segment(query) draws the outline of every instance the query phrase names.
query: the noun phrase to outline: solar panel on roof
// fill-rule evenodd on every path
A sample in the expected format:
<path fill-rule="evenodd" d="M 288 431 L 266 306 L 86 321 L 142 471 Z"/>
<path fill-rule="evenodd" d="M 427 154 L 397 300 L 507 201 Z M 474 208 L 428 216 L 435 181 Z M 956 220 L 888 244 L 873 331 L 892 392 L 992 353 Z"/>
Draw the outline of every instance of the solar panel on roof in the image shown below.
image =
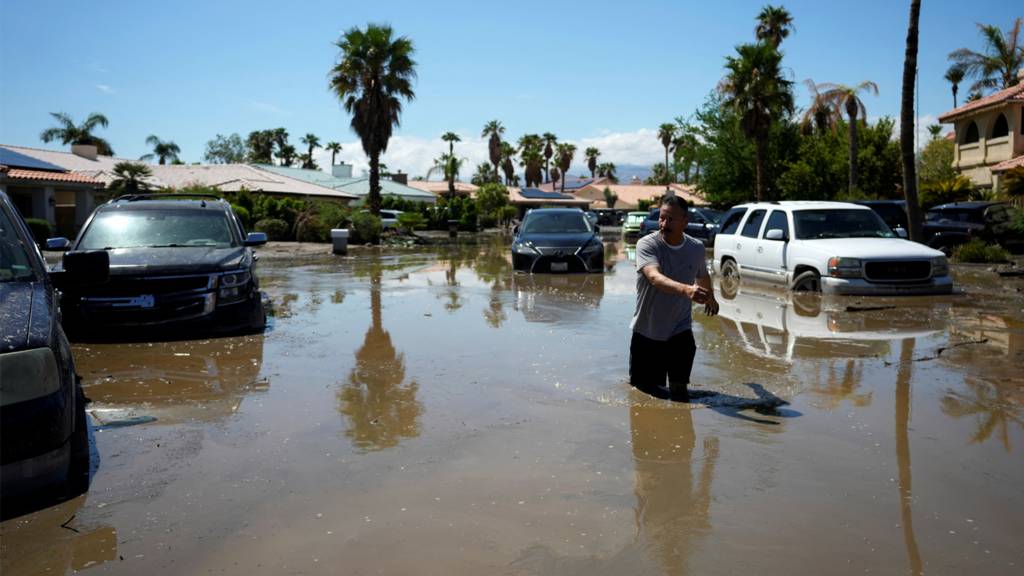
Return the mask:
<path fill-rule="evenodd" d="M 15 168 L 20 168 L 37 170 L 67 172 L 64 168 L 2 147 L 0 147 L 0 164 Z"/>
<path fill-rule="evenodd" d="M 570 196 L 556 192 L 545 191 L 534 188 L 522 188 L 519 194 L 525 198 L 532 199 L 563 200 L 574 199 Z"/>

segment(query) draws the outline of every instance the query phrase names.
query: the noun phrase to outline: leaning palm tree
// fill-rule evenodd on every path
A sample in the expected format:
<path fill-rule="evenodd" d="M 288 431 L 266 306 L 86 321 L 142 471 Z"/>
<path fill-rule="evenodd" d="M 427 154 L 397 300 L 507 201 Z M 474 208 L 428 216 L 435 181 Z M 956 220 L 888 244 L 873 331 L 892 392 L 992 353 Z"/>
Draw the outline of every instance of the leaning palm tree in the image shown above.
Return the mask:
<path fill-rule="evenodd" d="M 762 202 L 767 192 L 767 150 L 770 128 L 775 119 L 792 112 L 793 100 L 790 81 L 783 78 L 781 71 L 781 54 L 768 44 L 742 44 L 736 48 L 738 55 L 726 57 L 727 74 L 719 87 L 725 98 L 725 104 L 737 112 L 744 134 L 755 141 L 756 161 L 756 199 Z"/>
<path fill-rule="evenodd" d="M 492 120 L 487 123 L 483 129 L 481 134 L 481 138 L 488 137 L 488 149 L 490 161 L 494 168 L 494 180 L 499 181 L 498 170 L 498 165 L 501 160 L 502 143 L 501 138 L 505 130 L 502 124 L 497 120 Z"/>
<path fill-rule="evenodd" d="M 658 133 L 658 137 L 664 148 L 665 152 L 665 176 L 666 192 L 670 191 L 668 185 L 672 183 L 673 177 L 668 160 L 670 148 L 676 135 L 677 126 L 672 123 L 664 123 L 659 126 Z"/>
<path fill-rule="evenodd" d="M 331 166 L 334 166 L 335 164 L 336 155 L 342 151 L 342 146 L 340 143 L 332 141 L 325 146 L 325 150 L 330 151 L 331 153 Z"/>
<path fill-rule="evenodd" d="M 567 175 L 574 157 L 577 148 L 575 145 L 568 143 L 559 143 L 557 146 L 557 163 L 563 177 L 562 179 L 561 190 L 564 194 L 565 188 L 565 175 Z"/>
<path fill-rule="evenodd" d="M 554 134 L 549 132 L 542 135 L 543 142 L 545 143 L 543 153 L 545 160 L 545 170 L 548 175 L 548 180 L 550 180 L 550 160 L 554 153 L 554 148 L 557 143 L 557 136 Z"/>
<path fill-rule="evenodd" d="M 959 83 L 963 81 L 965 73 L 963 68 L 957 64 L 953 64 L 947 71 L 943 77 L 950 83 L 954 102 L 953 108 L 957 108 L 957 96 Z"/>
<path fill-rule="evenodd" d="M 792 16 L 784 7 L 780 6 L 776 7 L 768 5 L 762 9 L 757 18 L 758 23 L 755 29 L 755 35 L 758 40 L 765 41 L 774 48 L 778 48 L 781 43 L 794 29 L 792 22 Z"/>
<path fill-rule="evenodd" d="M 370 188 L 367 200 L 371 213 L 378 216 L 380 209 L 380 155 L 385 152 L 394 127 L 400 125 L 401 99 L 411 100 L 415 97 L 411 82 L 416 77 L 413 44 L 407 37 L 394 38 L 391 26 L 369 24 L 365 30 L 354 27 L 348 30 L 336 44 L 340 51 L 339 62 L 332 68 L 330 82 L 332 90 L 343 103 L 346 112 L 352 115 L 351 126 L 360 138 L 363 150 L 369 158 L 370 167 L 369 180 Z"/>
<path fill-rule="evenodd" d="M 1020 33 L 1024 19 L 1017 17 L 1012 26 L 1005 35 L 996 25 L 977 25 L 986 43 L 984 54 L 964 47 L 951 52 L 948 58 L 963 69 L 965 76 L 977 79 L 971 87 L 972 92 L 978 91 L 1006 89 L 1019 83 L 1018 73 L 1024 65 L 1024 46 L 1020 42 Z"/>
<path fill-rule="evenodd" d="M 922 215 L 918 201 L 914 130 L 915 125 L 914 96 L 917 62 L 920 7 L 920 0 L 911 0 L 902 83 L 900 123 L 900 145 L 903 176 L 903 186 L 908 216 L 908 234 L 911 241 L 923 242 L 922 228 Z"/>
<path fill-rule="evenodd" d="M 858 185 L 858 168 L 857 164 L 858 142 L 857 134 L 858 122 L 858 116 L 866 119 L 866 108 L 857 94 L 864 91 L 878 95 L 878 87 L 873 81 L 864 81 L 854 86 L 832 83 L 815 84 L 809 79 L 805 81 L 815 98 L 810 107 L 804 114 L 805 123 L 825 106 L 831 113 L 830 123 L 834 128 L 841 119 L 844 110 L 848 119 L 849 153 L 849 191 L 854 192 Z"/>
<path fill-rule="evenodd" d="M 587 165 L 591 175 L 591 179 L 594 179 L 596 175 L 596 171 L 598 164 L 598 157 L 601 155 L 597 147 L 587 147 L 584 154 L 587 159 Z"/>
<path fill-rule="evenodd" d="M 321 146 L 319 137 L 311 133 L 308 133 L 300 139 L 301 143 L 307 146 L 307 153 L 303 155 L 300 161 L 302 168 L 309 169 L 316 169 L 318 168 L 313 158 L 313 150 Z"/>
<path fill-rule="evenodd" d="M 147 161 L 157 158 L 160 165 L 165 165 L 167 160 L 174 162 L 179 162 L 180 148 L 172 141 L 162 141 L 155 135 L 150 135 L 146 140 L 146 144 L 153 147 L 153 153 L 143 155 L 139 159 Z"/>
<path fill-rule="evenodd" d="M 152 169 L 145 164 L 127 161 L 116 163 L 113 169 L 114 178 L 108 187 L 119 195 L 131 195 L 139 193 L 140 190 L 148 190 L 149 184 L 144 180 L 152 175 Z"/>
<path fill-rule="evenodd" d="M 60 139 L 63 145 L 78 144 L 93 145 L 97 147 L 97 152 L 102 155 L 112 156 L 114 154 L 109 143 L 105 140 L 91 133 L 97 126 L 107 128 L 109 122 L 104 115 L 97 113 L 91 113 L 82 124 L 76 125 L 69 115 L 62 113 L 51 113 L 51 117 L 55 118 L 60 126 L 46 129 L 40 135 L 41 140 L 46 143 Z"/>

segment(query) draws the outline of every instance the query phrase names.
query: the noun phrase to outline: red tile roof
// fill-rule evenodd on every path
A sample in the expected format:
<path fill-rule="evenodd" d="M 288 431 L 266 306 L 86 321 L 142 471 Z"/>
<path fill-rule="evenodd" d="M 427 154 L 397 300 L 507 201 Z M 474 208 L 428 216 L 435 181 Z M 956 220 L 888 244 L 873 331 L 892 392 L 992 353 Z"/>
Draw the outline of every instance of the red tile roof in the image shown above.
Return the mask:
<path fill-rule="evenodd" d="M 1022 155 L 999 163 L 991 167 L 990 170 L 994 173 L 1004 172 L 1019 167 L 1024 167 L 1024 155 Z"/>
<path fill-rule="evenodd" d="M 5 175 L 11 179 L 77 183 L 84 184 L 92 184 L 98 187 L 103 187 L 103 182 L 83 174 L 68 172 L 57 172 L 23 169 L 11 168 L 4 171 Z"/>
<path fill-rule="evenodd" d="M 1007 102 L 1024 102 L 1024 81 L 1019 84 L 984 97 L 967 103 L 953 110 L 939 116 L 938 120 L 942 123 L 949 123 L 959 118 L 981 110 L 1003 104 Z"/>

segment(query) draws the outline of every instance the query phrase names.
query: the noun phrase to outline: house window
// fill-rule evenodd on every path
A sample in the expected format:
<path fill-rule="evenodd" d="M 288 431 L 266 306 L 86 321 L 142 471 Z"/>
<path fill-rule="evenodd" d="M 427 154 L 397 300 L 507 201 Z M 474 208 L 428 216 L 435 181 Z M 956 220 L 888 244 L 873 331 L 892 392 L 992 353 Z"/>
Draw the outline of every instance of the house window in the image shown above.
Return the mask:
<path fill-rule="evenodd" d="M 997 138 L 1007 136 L 1009 133 L 1009 126 L 1005 114 L 999 114 L 993 126 L 990 138 Z"/>
<path fill-rule="evenodd" d="M 966 144 L 975 143 L 979 141 L 979 131 L 976 122 L 972 121 L 967 128 L 962 144 Z"/>

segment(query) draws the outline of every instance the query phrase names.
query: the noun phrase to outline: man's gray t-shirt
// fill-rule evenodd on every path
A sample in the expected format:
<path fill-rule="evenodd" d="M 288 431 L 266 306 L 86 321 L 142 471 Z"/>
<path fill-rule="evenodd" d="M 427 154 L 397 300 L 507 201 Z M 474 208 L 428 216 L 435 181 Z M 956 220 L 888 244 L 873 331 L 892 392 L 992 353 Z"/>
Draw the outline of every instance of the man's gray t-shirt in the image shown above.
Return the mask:
<path fill-rule="evenodd" d="M 661 273 L 675 281 L 686 284 L 694 284 L 695 280 L 707 276 L 704 245 L 699 241 L 685 234 L 680 245 L 670 246 L 659 231 L 639 239 L 636 250 L 637 288 L 636 306 L 631 325 L 632 330 L 650 339 L 663 341 L 691 328 L 691 318 L 692 302 L 688 297 L 660 292 L 650 283 L 642 272 L 643 267 L 652 264 L 658 265 Z"/>

